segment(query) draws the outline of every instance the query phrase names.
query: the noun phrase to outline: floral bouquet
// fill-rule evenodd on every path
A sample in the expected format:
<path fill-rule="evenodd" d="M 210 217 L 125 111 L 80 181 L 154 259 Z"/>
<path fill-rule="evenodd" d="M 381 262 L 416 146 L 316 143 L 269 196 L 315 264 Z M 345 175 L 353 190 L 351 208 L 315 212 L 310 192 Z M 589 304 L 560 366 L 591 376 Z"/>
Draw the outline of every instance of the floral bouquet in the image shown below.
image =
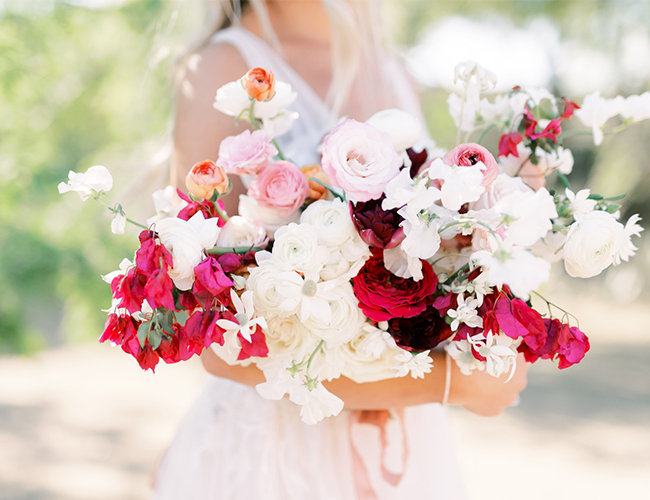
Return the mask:
<path fill-rule="evenodd" d="M 170 187 L 153 194 L 157 215 L 141 225 L 140 244 L 133 261 L 123 260 L 119 270 L 104 277 L 110 284 L 114 299 L 100 342 L 109 340 L 136 358 L 142 369 L 154 368 L 161 357 L 167 364 L 186 360 L 210 347 L 229 364 L 257 364 L 267 379 L 256 390 L 270 400 L 286 396 L 301 407 L 302 420 L 310 424 L 340 412 L 344 403 L 324 387 L 322 382 L 345 376 L 359 383 L 404 376 L 421 377 L 431 370 L 430 350 L 441 345 L 466 375 L 479 368 L 494 376 L 514 373 L 518 352 L 530 363 L 540 358 L 557 360 L 561 369 L 581 361 L 590 346 L 587 338 L 563 310 L 550 304 L 546 315 L 533 309 L 529 298 L 550 276 L 551 263 L 562 260 L 570 276 L 587 278 L 634 255 L 631 237 L 641 232 L 638 215 L 619 223 L 617 199 L 569 189 L 567 176 L 573 166 L 571 151 L 562 147 L 563 124 L 574 116 L 593 129 L 595 142 L 601 142 L 606 119 L 620 114 L 626 124 L 650 117 L 650 94 L 605 100 L 596 95 L 586 97 L 582 106 L 539 89 L 516 88 L 491 102 L 480 94 L 495 83 L 493 74 L 473 62 L 458 65 L 455 76 L 464 84 L 462 96 L 452 94 L 447 102 L 458 129 L 458 145 L 446 153 L 423 140 L 419 122 L 405 111 L 382 110 L 364 123 L 345 119 L 323 139 L 321 165 L 297 165 L 284 156 L 275 138 L 288 131 L 298 116 L 287 109 L 297 97 L 289 85 L 274 80 L 273 74 L 258 67 L 218 90 L 214 107 L 253 128 L 222 141 L 217 162 L 205 161 L 193 166 L 186 180 L 189 197 Z M 59 185 L 59 192 L 76 190 L 83 199 L 100 197 L 111 188 L 112 178 L 105 168 L 97 165 Z M 219 198 L 230 191 L 229 175 L 240 175 L 249 190 L 239 199 L 239 215 L 228 217 Z M 489 128 L 500 130 L 497 159 L 480 144 Z M 123 233 L 127 219 L 120 204 L 115 206 L 112 230 Z M 554 172 L 566 189 L 561 193 L 544 188 L 544 177 Z M 478 132 L 477 143 L 468 142 Z"/>

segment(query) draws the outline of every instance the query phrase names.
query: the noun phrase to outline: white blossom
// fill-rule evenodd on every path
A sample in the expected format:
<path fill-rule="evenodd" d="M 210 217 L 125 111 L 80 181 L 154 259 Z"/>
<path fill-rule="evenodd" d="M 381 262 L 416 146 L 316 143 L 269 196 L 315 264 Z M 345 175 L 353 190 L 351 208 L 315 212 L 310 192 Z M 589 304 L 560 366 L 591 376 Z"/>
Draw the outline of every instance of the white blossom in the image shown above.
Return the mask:
<path fill-rule="evenodd" d="M 321 382 L 317 382 L 315 389 L 310 390 L 304 385 L 297 387 L 290 392 L 290 400 L 295 403 L 301 406 L 300 414 L 302 421 L 308 424 L 315 424 L 326 417 L 338 415 L 343 408 L 344 404 L 342 400 L 325 389 Z"/>
<path fill-rule="evenodd" d="M 115 213 L 115 214 L 113 219 L 111 223 L 111 230 L 113 234 L 124 234 L 127 220 L 126 215 L 120 210 Z"/>
<path fill-rule="evenodd" d="M 373 126 L 389 135 L 394 147 L 397 152 L 403 151 L 413 146 L 420 136 L 422 127 L 419 121 L 412 115 L 405 111 L 397 109 L 386 109 L 376 113 L 369 118 L 365 123 Z"/>
<path fill-rule="evenodd" d="M 61 182 L 58 186 L 58 191 L 61 195 L 66 192 L 73 191 L 77 192 L 81 199 L 84 201 L 90 197 L 102 192 L 107 192 L 111 190 L 113 183 L 112 176 L 106 167 L 99 165 L 91 166 L 85 173 L 77 173 L 73 171 L 69 171 L 68 177 L 69 179 L 67 183 Z"/>
<path fill-rule="evenodd" d="M 573 193 L 568 187 L 565 191 L 567 199 L 570 201 L 569 207 L 569 211 L 577 221 L 589 212 L 593 211 L 596 205 L 596 200 L 589 199 L 590 191 L 589 189 L 585 189 L 581 190 L 577 193 Z"/>
<path fill-rule="evenodd" d="M 163 189 L 157 190 L 151 195 L 156 213 L 157 214 L 146 221 L 149 226 L 165 218 L 172 217 L 176 217 L 179 213 L 187 204 L 187 202 L 181 199 L 178 195 L 174 187 L 170 185 Z"/>
<path fill-rule="evenodd" d="M 217 320 L 216 324 L 228 332 L 235 332 L 242 335 L 248 342 L 251 342 L 251 335 L 254 333 L 258 326 L 265 329 L 268 327 L 264 318 L 255 316 L 255 310 L 253 304 L 252 292 L 248 291 L 244 292 L 241 297 L 231 288 L 230 292 L 232 303 L 235 307 L 236 311 L 235 317 L 237 323 L 229 320 L 221 319 Z"/>
<path fill-rule="evenodd" d="M 441 198 L 443 206 L 450 210 L 458 211 L 464 203 L 472 202 L 478 200 L 485 191 L 485 187 L 481 185 L 483 178 L 483 171 L 486 167 L 481 161 L 474 165 L 460 167 L 447 165 L 440 159 L 434 160 L 429 168 L 429 178 L 433 180 L 437 179 L 443 181 L 441 192 Z"/>
<path fill-rule="evenodd" d="M 393 367 L 397 372 L 396 377 L 403 377 L 409 374 L 409 372 L 414 379 L 420 378 L 424 378 L 424 374 L 430 372 L 433 365 L 433 361 L 429 355 L 429 351 L 424 351 L 420 353 L 416 354 L 403 350 L 401 353 L 394 357 L 398 364 Z"/>
<path fill-rule="evenodd" d="M 594 145 L 598 146 L 602 143 L 604 136 L 602 128 L 609 119 L 625 111 L 625 100 L 620 95 L 613 99 L 607 99 L 600 97 L 600 91 L 595 91 L 584 98 L 581 108 L 575 111 L 575 116 L 586 126 L 592 128 L 594 141 Z"/>
<path fill-rule="evenodd" d="M 452 331 L 457 331 L 461 323 L 463 323 L 471 327 L 476 327 L 481 328 L 483 325 L 483 320 L 479 315 L 477 309 L 479 306 L 479 299 L 468 297 L 466 300 L 461 292 L 457 298 L 457 308 L 448 310 L 447 315 L 453 319 L 450 327 Z"/>

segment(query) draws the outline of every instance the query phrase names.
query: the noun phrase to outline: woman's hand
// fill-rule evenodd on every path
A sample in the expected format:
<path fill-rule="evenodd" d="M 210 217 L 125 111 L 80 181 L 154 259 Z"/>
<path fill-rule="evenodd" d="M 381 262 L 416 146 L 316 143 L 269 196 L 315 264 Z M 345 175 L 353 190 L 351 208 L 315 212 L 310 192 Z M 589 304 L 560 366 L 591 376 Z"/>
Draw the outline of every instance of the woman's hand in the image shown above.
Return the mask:
<path fill-rule="evenodd" d="M 449 403 L 463 406 L 471 412 L 483 416 L 495 416 L 501 414 L 506 407 L 514 405 L 519 399 L 519 395 L 525 388 L 527 384 L 527 374 L 530 364 L 525 361 L 523 355 L 519 353 L 515 373 L 512 379 L 506 383 L 507 375 L 497 378 L 480 371 L 476 370 L 469 376 L 461 374 L 455 363 L 452 360 L 452 370 Z"/>

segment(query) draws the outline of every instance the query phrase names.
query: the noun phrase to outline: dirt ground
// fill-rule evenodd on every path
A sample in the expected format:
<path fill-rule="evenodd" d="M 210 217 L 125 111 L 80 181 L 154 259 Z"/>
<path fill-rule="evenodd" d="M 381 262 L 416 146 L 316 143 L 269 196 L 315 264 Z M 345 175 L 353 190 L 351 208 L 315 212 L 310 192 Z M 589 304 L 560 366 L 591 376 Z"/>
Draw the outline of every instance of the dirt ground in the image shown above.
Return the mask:
<path fill-rule="evenodd" d="M 581 319 L 581 328 L 591 336 L 592 350 L 582 364 L 561 372 L 548 362 L 534 365 L 521 404 L 497 418 L 483 419 L 458 408 L 451 409 L 459 459 L 472 500 L 611 499 L 650 499 L 650 307 L 640 302 L 629 306 L 616 306 L 584 297 L 561 297 L 562 303 Z M 141 372 L 136 363 L 118 349 L 103 345 L 89 344 L 50 350 L 32 358 L 0 357 L 0 500 L 144 500 L 150 495 L 149 480 L 153 465 L 163 451 L 204 376 L 198 362 L 159 367 L 155 375 Z"/>

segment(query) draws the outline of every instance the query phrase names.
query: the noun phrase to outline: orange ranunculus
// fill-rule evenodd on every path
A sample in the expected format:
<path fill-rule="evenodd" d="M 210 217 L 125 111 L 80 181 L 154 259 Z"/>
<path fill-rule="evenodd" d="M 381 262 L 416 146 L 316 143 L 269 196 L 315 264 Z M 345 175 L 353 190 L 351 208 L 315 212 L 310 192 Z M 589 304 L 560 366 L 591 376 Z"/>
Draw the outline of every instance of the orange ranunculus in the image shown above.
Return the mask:
<path fill-rule="evenodd" d="M 274 75 L 271 71 L 267 71 L 261 68 L 253 68 L 247 72 L 242 79 L 242 85 L 250 97 L 257 100 L 259 102 L 271 99 L 275 94 L 275 79 Z"/>
<path fill-rule="evenodd" d="M 326 184 L 330 184 L 328 177 L 317 163 L 312 165 L 307 165 L 300 168 L 300 169 L 307 179 L 309 184 L 309 199 L 317 200 L 326 199 L 328 195 L 328 190 L 322 185 L 309 179 L 314 178 Z"/>
<path fill-rule="evenodd" d="M 221 195 L 229 190 L 230 182 L 224 169 L 208 159 L 194 165 L 188 174 L 185 181 L 188 191 L 196 197 L 206 199 L 211 199 L 215 190 Z"/>

